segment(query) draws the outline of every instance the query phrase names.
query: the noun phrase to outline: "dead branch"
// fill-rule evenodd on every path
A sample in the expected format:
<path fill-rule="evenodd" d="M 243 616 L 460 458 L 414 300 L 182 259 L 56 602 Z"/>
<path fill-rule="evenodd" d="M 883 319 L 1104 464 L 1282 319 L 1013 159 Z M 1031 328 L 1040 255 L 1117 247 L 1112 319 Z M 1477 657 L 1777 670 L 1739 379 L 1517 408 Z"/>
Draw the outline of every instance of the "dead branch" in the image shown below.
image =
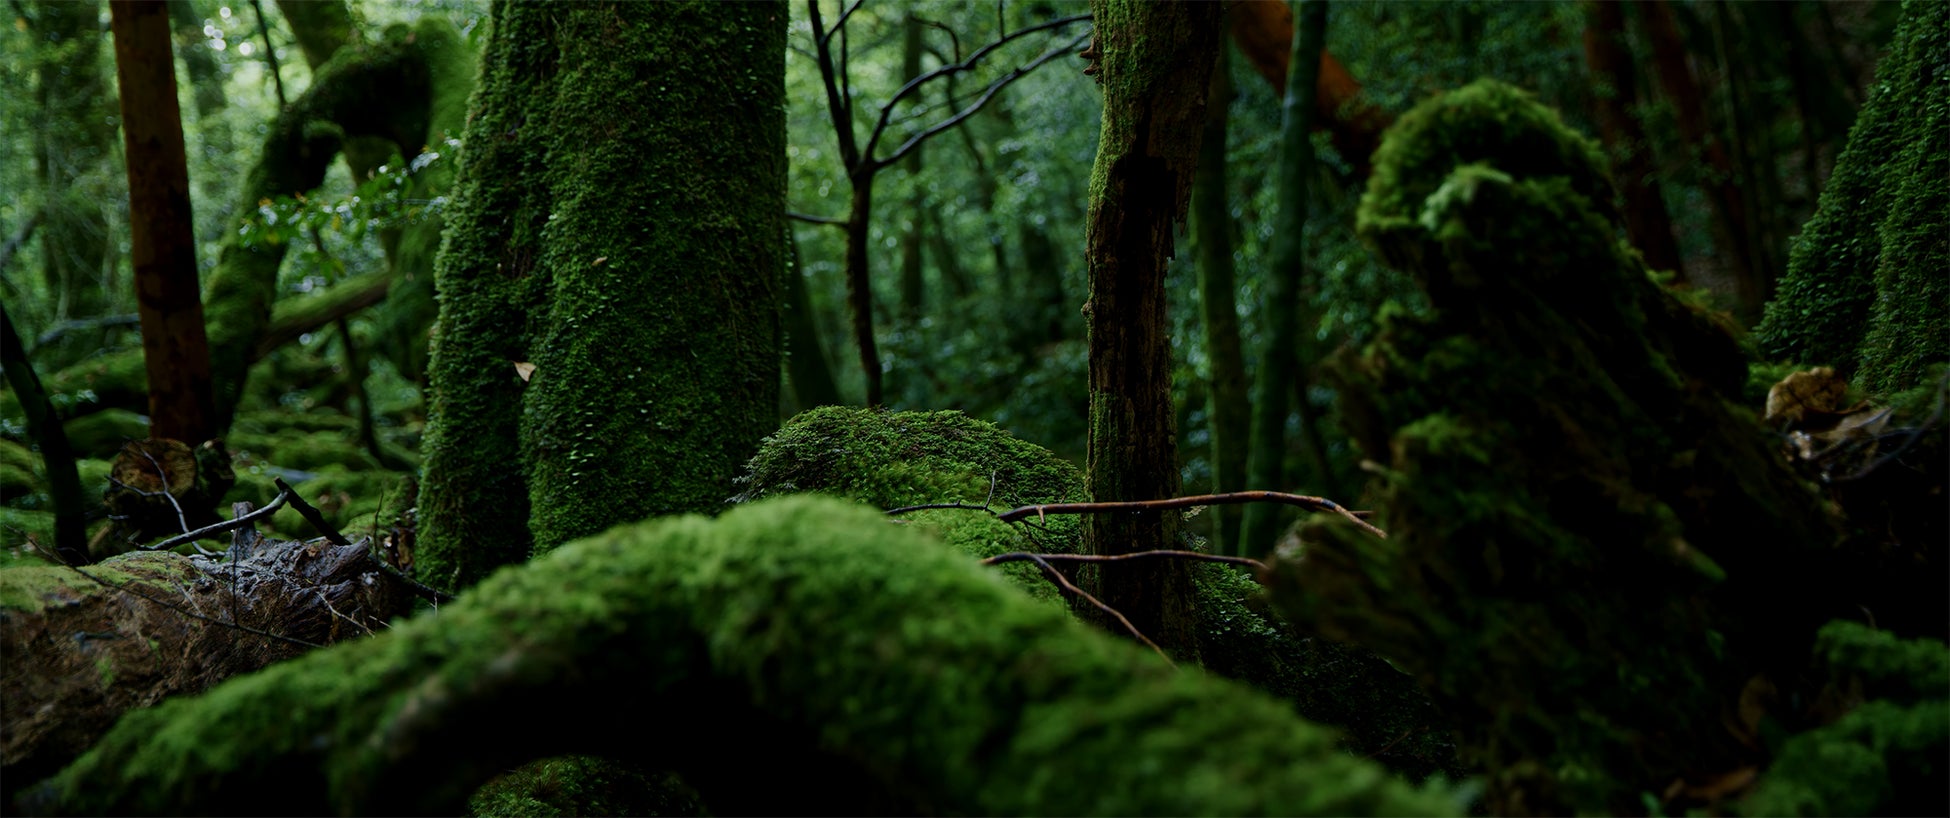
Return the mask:
<path fill-rule="evenodd" d="M 1263 570 L 1267 567 L 1263 562 L 1249 558 L 1208 554 L 1194 551 L 1178 550 L 1151 550 L 1113 555 L 1067 554 L 1013 552 L 998 555 L 981 560 L 980 564 L 987 566 L 1011 562 L 1030 561 L 1040 559 L 1052 561 L 1092 563 L 1112 562 L 1142 558 L 1175 558 L 1245 566 Z"/>
<path fill-rule="evenodd" d="M 1039 566 L 1051 580 L 1067 593 L 1085 600 L 1101 611 L 1113 617 L 1122 624 L 1129 633 L 1158 653 L 1169 664 L 1175 666 L 1175 662 L 1154 642 L 1137 629 L 1123 614 L 1070 582 L 1067 578 L 1040 555 L 1024 554 L 1026 558 Z"/>
<path fill-rule="evenodd" d="M 1023 506 L 998 515 L 1002 522 L 1011 522 L 1054 514 L 1079 514 L 1136 511 L 1159 511 L 1200 506 L 1272 502 L 1318 511 L 1338 514 L 1364 530 L 1380 538 L 1387 538 L 1385 532 L 1361 519 L 1358 514 L 1330 500 L 1320 497 L 1268 491 L 1244 491 L 1236 492 L 1142 501 L 1051 504 Z"/>

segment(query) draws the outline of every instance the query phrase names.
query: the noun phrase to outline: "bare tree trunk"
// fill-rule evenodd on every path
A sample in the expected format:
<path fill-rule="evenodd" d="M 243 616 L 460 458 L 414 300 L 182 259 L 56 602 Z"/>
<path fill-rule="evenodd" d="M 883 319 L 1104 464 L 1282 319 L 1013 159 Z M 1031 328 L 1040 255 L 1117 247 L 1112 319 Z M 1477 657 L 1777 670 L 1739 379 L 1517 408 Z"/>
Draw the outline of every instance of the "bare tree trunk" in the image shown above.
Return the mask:
<path fill-rule="evenodd" d="M 1103 131 L 1092 184 L 1086 251 L 1090 291 L 1089 375 L 1091 395 L 1088 481 L 1096 501 L 1157 499 L 1176 495 L 1179 485 L 1164 278 L 1177 224 L 1186 213 L 1204 120 L 1208 81 L 1221 37 L 1222 7 L 1213 3 L 1151 3 L 1134 0 L 1095 0 L 1092 5 L 1096 29 L 1089 54 L 1104 91 Z M 1192 586 L 1188 567 L 1176 560 L 1106 564 L 1095 582 L 1100 598 L 1129 617 L 1134 626 L 1170 650 L 1195 654 Z M 1093 515 L 1087 523 L 1087 540 L 1093 553 L 1110 554 L 1176 547 L 1178 525 L 1174 514 Z"/>
<path fill-rule="evenodd" d="M 215 423 L 209 350 L 199 292 L 185 150 L 175 83 L 170 24 L 166 4 L 115 2 L 111 9 L 130 196 L 131 246 L 147 376 L 151 435 L 196 444 L 214 437 Z"/>

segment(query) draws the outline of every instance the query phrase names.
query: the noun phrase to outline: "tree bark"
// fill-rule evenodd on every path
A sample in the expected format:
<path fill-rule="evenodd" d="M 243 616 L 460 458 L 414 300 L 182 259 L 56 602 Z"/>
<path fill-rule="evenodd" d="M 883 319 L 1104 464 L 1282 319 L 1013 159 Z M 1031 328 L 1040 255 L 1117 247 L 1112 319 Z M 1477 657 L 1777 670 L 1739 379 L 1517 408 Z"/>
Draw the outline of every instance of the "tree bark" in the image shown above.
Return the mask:
<path fill-rule="evenodd" d="M 72 450 L 63 426 L 55 416 L 10 316 L 4 307 L 0 305 L 0 370 L 20 401 L 24 411 L 28 434 L 38 446 L 47 478 L 51 503 L 55 513 L 54 546 L 61 561 L 70 565 L 83 565 L 90 561 L 86 540 L 85 501 Z"/>
<path fill-rule="evenodd" d="M 1085 255 L 1090 285 L 1089 375 L 1091 392 L 1088 477 L 1091 494 L 1096 501 L 1157 499 L 1177 495 L 1180 483 L 1170 382 L 1172 366 L 1164 280 L 1176 228 L 1186 213 L 1204 120 L 1209 81 L 1222 31 L 1222 7 L 1209 3 L 1152 4 L 1133 0 L 1094 0 L 1092 8 L 1096 28 L 1090 50 L 1105 99 L 1101 139 L 1092 180 Z M 1195 653 L 1194 604 L 1188 567 L 1173 561 L 1143 565 L 1104 565 L 1095 585 L 1102 600 L 1127 615 L 1136 628 L 1170 650 Z M 1086 523 L 1092 552 L 1110 554 L 1176 547 L 1179 526 L 1175 514 L 1097 515 Z"/>
<path fill-rule="evenodd" d="M 1214 494 L 1244 490 L 1250 423 L 1250 406 L 1237 309 L 1232 237 L 1235 226 L 1230 214 L 1227 186 L 1227 162 L 1229 103 L 1233 94 L 1230 78 L 1228 48 L 1222 45 L 1213 75 L 1192 198 L 1190 218 L 1197 257 L 1201 314 L 1210 371 L 1208 413 Z M 1240 508 L 1227 506 L 1213 509 L 1213 549 L 1219 553 L 1238 553 Z"/>
<path fill-rule="evenodd" d="M 1383 132 L 1394 120 L 1388 113 L 1361 98 L 1361 85 L 1337 58 L 1323 48 L 1316 81 L 1315 128 L 1327 129 L 1338 152 L 1355 168 L 1357 177 L 1367 177 L 1371 153 L 1378 147 Z M 1290 71 L 1289 64 L 1294 29 L 1292 12 L 1287 0 L 1243 0 L 1229 6 L 1230 32 L 1242 55 L 1271 85 L 1276 95 L 1284 96 Z"/>
<path fill-rule="evenodd" d="M 110 3 L 129 184 L 131 245 L 148 387 L 151 437 L 175 439 L 194 445 L 214 437 L 218 427 L 212 392 L 210 352 L 199 291 L 185 149 L 177 97 L 168 7 L 165 3 L 122 0 Z"/>
<path fill-rule="evenodd" d="M 1279 219 L 1269 257 L 1262 315 L 1266 338 L 1253 385 L 1251 441 L 1247 470 L 1249 487 L 1257 490 L 1290 491 L 1284 466 L 1287 447 L 1285 433 L 1290 389 L 1298 380 L 1298 398 L 1305 400 L 1306 370 L 1314 361 L 1299 359 L 1302 331 L 1312 332 L 1317 321 L 1310 319 L 1300 297 L 1306 266 L 1303 238 L 1308 204 L 1308 183 L 1315 166 L 1310 130 L 1317 81 L 1311 74 L 1320 64 L 1314 56 L 1323 47 L 1326 18 L 1325 0 L 1300 2 L 1296 21 L 1298 26 L 1282 110 L 1281 143 L 1274 176 Z M 1280 519 L 1276 506 L 1258 505 L 1246 507 L 1241 520 L 1240 554 L 1266 553 L 1274 544 Z M 1303 425 L 1314 422 L 1311 406 L 1299 405 Z"/>

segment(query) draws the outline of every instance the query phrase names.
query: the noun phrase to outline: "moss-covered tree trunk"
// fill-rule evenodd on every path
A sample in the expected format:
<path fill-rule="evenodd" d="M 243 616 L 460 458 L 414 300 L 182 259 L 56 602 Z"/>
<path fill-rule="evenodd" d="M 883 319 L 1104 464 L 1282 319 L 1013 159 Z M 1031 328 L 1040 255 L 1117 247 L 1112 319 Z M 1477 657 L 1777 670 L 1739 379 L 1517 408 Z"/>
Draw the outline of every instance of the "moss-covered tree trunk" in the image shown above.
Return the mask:
<path fill-rule="evenodd" d="M 1088 480 L 1091 496 L 1098 501 L 1158 499 L 1177 495 L 1180 484 L 1170 383 L 1171 361 L 1164 281 L 1178 223 L 1186 214 L 1204 121 L 1208 85 L 1222 30 L 1222 8 L 1217 4 L 1098 0 L 1092 3 L 1094 70 L 1105 91 L 1102 133 L 1091 184 L 1086 253 L 1090 292 L 1089 369 L 1090 407 Z M 1172 650 L 1194 651 L 1191 579 L 1187 565 L 1176 561 L 1151 560 L 1108 564 L 1099 575 L 1098 597 L 1127 616 L 1136 628 Z M 1173 513 L 1091 516 L 1087 538 L 1094 553 L 1111 554 L 1176 547 L 1178 524 Z"/>
<path fill-rule="evenodd" d="M 1306 263 L 1303 239 L 1308 206 L 1308 182 L 1316 167 L 1309 126 L 1315 114 L 1314 98 L 1327 18 L 1326 0 L 1297 3 L 1296 29 L 1282 109 L 1281 139 L 1275 170 L 1277 224 L 1267 266 L 1261 314 L 1266 331 L 1253 386 L 1251 433 L 1246 480 L 1256 490 L 1291 491 L 1286 470 L 1288 398 L 1293 397 L 1314 468 L 1312 478 L 1323 481 L 1329 477 L 1324 454 L 1318 445 L 1317 416 L 1307 400 L 1308 371 L 1316 362 L 1301 353 L 1317 346 L 1301 333 L 1311 333 L 1317 323 L 1301 299 Z M 1260 554 L 1272 549 L 1282 518 L 1281 507 L 1266 503 L 1246 506 L 1241 516 L 1240 553 Z M 1323 491 L 1317 486 L 1301 486 L 1300 491 Z"/>
<path fill-rule="evenodd" d="M 785 10 L 780 4 L 616 3 L 561 5 L 497 4 L 438 276 L 443 299 L 434 353 L 418 559 L 435 583 L 469 585 L 490 570 L 582 535 L 651 515 L 716 509 L 733 491 L 732 478 L 763 435 L 775 428 L 779 385 L 779 287 L 785 264 L 782 101 Z"/>
<path fill-rule="evenodd" d="M 1766 354 L 1782 360 L 1839 367 L 1845 376 L 1860 368 L 1860 383 L 1884 394 L 1916 386 L 1928 377 L 1928 364 L 1950 360 L 1950 282 L 1943 273 L 1950 261 L 1950 183 L 1950 78 L 1940 58 L 1950 46 L 1950 3 L 1906 2 L 1903 16 L 1815 214 L 1793 246 L 1777 298 L 1756 333 Z"/>

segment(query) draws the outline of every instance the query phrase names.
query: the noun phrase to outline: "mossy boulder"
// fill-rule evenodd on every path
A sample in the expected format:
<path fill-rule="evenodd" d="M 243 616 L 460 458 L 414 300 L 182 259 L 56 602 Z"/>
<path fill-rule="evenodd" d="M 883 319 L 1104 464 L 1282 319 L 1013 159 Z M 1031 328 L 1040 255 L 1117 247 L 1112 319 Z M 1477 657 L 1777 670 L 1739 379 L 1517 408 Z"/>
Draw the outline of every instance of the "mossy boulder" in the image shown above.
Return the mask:
<path fill-rule="evenodd" d="M 1950 240 L 1950 134 L 1950 72 L 1942 58 L 1950 49 L 1950 4 L 1928 0 L 1907 0 L 1894 36 L 1813 216 L 1791 247 L 1788 268 L 1756 334 L 1763 352 L 1776 359 L 1836 367 L 1873 394 L 1886 394 L 1918 386 L 1930 364 L 1950 360 Z"/>
<path fill-rule="evenodd" d="M 1513 814 L 1644 810 L 1643 793 L 1674 793 L 1673 781 L 1716 775 L 1751 763 L 1750 738 L 1729 730 L 1723 718 L 1755 675 L 1791 680 L 1804 665 L 1816 627 L 1854 602 L 1834 581 L 1839 527 L 1822 499 L 1785 467 L 1752 411 L 1739 405 L 1749 367 L 1724 318 L 1665 290 L 1623 240 L 1601 150 L 1524 91 L 1487 79 L 1432 99 L 1403 116 L 1384 139 L 1357 222 L 1361 237 L 1430 296 L 1426 317 L 1386 314 L 1374 342 L 1331 363 L 1343 397 L 1342 417 L 1379 470 L 1371 486 L 1386 540 L 1332 519 L 1308 527 L 1301 550 L 1283 553 L 1270 581 L 1277 605 L 1313 632 L 1367 645 L 1419 679 L 1458 725 L 1467 757 L 1491 770 L 1488 809 Z"/>

